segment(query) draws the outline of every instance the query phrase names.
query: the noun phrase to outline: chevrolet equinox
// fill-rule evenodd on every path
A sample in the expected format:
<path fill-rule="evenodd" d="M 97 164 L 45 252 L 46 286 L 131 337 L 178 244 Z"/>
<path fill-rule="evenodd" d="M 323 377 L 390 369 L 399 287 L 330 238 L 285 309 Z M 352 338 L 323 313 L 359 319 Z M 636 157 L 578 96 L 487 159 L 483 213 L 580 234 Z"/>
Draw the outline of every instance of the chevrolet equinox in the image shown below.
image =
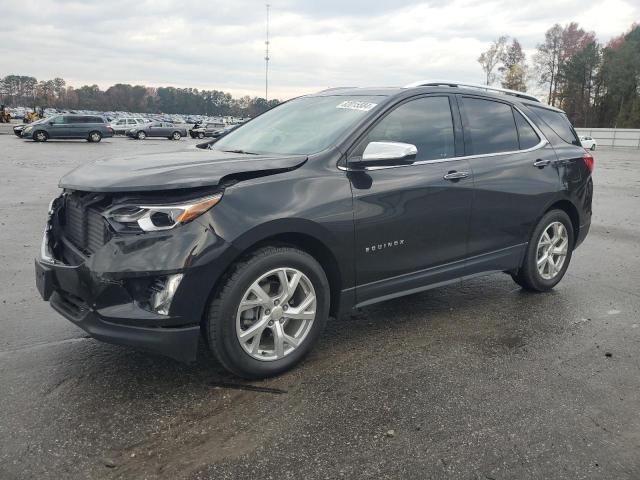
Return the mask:
<path fill-rule="evenodd" d="M 487 273 L 504 272 L 526 291 L 550 291 L 564 276 L 575 248 L 585 239 L 591 223 L 593 157 L 585 151 L 565 113 L 521 92 L 449 82 L 418 82 L 403 88 L 331 89 L 285 102 L 201 149 L 113 159 L 79 167 L 60 179 L 61 194 L 50 205 L 40 256 L 36 261 L 36 282 L 41 295 L 58 312 L 99 340 L 141 348 L 187 362 L 195 360 L 201 333 L 222 366 L 241 377 L 258 378 L 278 374 L 297 364 L 317 341 L 328 318 L 344 311 Z"/>

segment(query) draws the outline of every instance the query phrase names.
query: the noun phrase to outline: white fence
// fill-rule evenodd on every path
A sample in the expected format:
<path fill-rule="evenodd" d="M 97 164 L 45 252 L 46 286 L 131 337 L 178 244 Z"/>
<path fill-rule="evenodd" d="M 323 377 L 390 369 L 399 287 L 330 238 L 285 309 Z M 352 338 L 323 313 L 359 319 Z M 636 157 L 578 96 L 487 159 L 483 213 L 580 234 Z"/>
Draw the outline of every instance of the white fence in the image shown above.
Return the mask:
<path fill-rule="evenodd" d="M 576 128 L 576 130 L 580 136 L 590 136 L 596 140 L 598 147 L 621 148 L 631 148 L 640 149 L 640 129 L 626 129 L 604 128 Z"/>

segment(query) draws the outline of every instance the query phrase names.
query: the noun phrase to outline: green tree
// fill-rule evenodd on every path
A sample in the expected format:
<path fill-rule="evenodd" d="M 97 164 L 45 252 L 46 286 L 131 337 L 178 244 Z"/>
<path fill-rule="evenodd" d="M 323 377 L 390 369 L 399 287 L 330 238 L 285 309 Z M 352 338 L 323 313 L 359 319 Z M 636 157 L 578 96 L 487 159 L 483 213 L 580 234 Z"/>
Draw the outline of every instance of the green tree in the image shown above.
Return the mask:
<path fill-rule="evenodd" d="M 526 92 L 526 82 L 527 68 L 525 55 L 520 44 L 516 38 L 513 38 L 512 43 L 506 47 L 501 58 L 502 65 L 498 69 L 502 75 L 502 79 L 501 83 L 503 88 Z"/>
<path fill-rule="evenodd" d="M 598 122 L 600 126 L 612 126 L 620 128 L 640 128 L 640 25 L 634 25 L 628 33 L 611 41 L 604 49 L 602 55 L 602 66 L 598 81 L 599 83 L 600 97 L 598 101 Z"/>

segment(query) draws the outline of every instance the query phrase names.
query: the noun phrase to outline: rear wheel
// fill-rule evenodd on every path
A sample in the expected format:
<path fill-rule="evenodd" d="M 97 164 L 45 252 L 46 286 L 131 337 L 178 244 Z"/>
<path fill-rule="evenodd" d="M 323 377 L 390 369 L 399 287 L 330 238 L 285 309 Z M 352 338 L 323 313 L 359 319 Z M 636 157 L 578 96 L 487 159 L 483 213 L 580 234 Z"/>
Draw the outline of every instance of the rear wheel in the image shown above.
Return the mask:
<path fill-rule="evenodd" d="M 103 136 L 99 133 L 101 132 L 94 131 L 89 133 L 88 140 L 90 142 L 97 143 L 101 141 L 102 137 Z"/>
<path fill-rule="evenodd" d="M 596 149 L 596 144 L 594 144 L 592 145 L 590 150 L 593 151 L 597 150 Z"/>
<path fill-rule="evenodd" d="M 308 353 L 319 337 L 328 317 L 330 295 L 328 282 L 324 271 L 315 259 L 303 251 L 288 247 L 267 247 L 256 251 L 243 261 L 237 263 L 209 307 L 206 323 L 207 336 L 211 349 L 222 365 L 231 372 L 246 378 L 261 378 L 276 375 L 293 367 Z"/>
<path fill-rule="evenodd" d="M 49 138 L 47 133 L 45 131 L 39 130 L 35 132 L 34 131 L 32 139 L 33 138 L 36 142 L 45 142 Z"/>
<path fill-rule="evenodd" d="M 144 140 L 146 137 L 147 136 L 145 132 L 143 131 L 139 131 L 136 136 L 136 138 L 140 140 Z"/>
<path fill-rule="evenodd" d="M 574 241 L 573 226 L 567 214 L 561 210 L 553 210 L 544 215 L 534 230 L 528 245 L 524 261 L 520 269 L 512 275 L 513 280 L 525 289 L 540 292 L 551 290 L 563 277 L 570 263 Z"/>
<path fill-rule="evenodd" d="M 200 132 L 199 134 L 198 132 L 198 137 L 199 139 L 203 139 L 205 136 L 206 135 L 202 132 Z"/>

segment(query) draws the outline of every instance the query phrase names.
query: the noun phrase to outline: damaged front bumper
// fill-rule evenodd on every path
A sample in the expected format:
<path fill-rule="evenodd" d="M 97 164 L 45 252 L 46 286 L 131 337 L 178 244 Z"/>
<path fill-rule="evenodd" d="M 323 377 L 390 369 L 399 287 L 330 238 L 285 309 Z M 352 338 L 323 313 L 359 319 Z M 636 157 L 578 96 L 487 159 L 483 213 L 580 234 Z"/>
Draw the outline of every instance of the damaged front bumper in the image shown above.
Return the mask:
<path fill-rule="evenodd" d="M 163 315 L 149 311 L 139 306 L 124 287 L 116 282 L 104 282 L 94 277 L 83 266 L 71 266 L 49 263 L 36 258 L 35 265 L 37 287 L 43 299 L 49 301 L 52 308 L 96 339 L 109 343 L 131 346 L 170 357 L 180 361 L 193 362 L 196 357 L 200 328 L 199 324 L 184 325 L 184 319 L 180 317 Z M 91 304 L 86 301 L 87 295 L 92 291 L 95 296 Z"/>
<path fill-rule="evenodd" d="M 232 254 L 230 245 L 215 234 L 208 223 L 197 220 L 181 226 L 170 232 L 157 232 L 138 235 L 115 235 L 100 248 L 89 256 L 83 256 L 81 252 L 74 251 L 71 257 L 78 259 L 71 264 L 69 255 L 60 252 L 62 247 L 50 248 L 54 245 L 72 248 L 58 229 L 57 214 L 60 209 L 53 201 L 42 244 L 40 257 L 35 260 L 36 284 L 41 295 L 59 313 L 96 339 L 110 343 L 131 346 L 186 362 L 195 361 L 199 342 L 201 321 L 210 293 L 226 265 L 225 257 Z"/>

